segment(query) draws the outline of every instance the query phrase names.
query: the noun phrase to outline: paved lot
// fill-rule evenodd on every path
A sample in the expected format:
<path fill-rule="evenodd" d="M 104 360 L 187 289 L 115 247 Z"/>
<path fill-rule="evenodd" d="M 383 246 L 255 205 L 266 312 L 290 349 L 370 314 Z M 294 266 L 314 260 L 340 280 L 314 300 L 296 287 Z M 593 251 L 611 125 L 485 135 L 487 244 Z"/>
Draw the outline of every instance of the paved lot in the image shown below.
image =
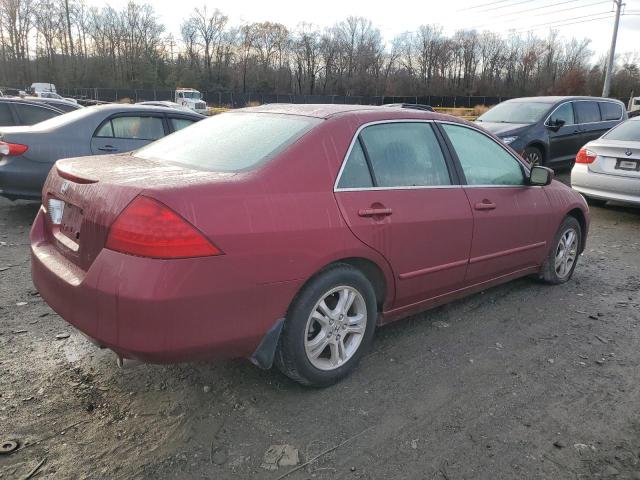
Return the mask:
<path fill-rule="evenodd" d="M 379 330 L 372 349 L 353 376 L 335 387 L 321 390 L 303 389 L 274 371 L 265 373 L 242 361 L 172 366 L 137 365 L 118 370 L 112 353 L 98 350 L 51 311 L 35 292 L 29 276 L 28 229 L 38 205 L 0 201 L 0 439 L 18 439 L 23 449 L 0 457 L 0 479 L 21 478 L 45 460 L 33 478 L 77 479 L 118 478 L 190 479 L 281 478 L 293 467 L 263 468 L 265 452 L 273 445 L 288 445 L 298 450 L 299 465 L 321 456 L 286 479 L 483 479 L 536 478 L 545 479 L 640 478 L 640 210 L 620 207 L 592 208 L 592 232 L 586 249 L 571 283 L 553 288 L 525 278 Z"/>

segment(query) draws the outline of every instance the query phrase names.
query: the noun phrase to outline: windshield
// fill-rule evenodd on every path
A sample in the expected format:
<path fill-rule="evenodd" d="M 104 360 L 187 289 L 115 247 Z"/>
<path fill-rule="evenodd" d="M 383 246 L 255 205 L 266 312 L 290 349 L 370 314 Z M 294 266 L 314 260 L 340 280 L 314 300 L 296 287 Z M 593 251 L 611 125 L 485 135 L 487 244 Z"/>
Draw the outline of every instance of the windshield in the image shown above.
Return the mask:
<path fill-rule="evenodd" d="M 183 92 L 184 99 L 185 98 L 195 99 L 197 100 L 201 99 L 201 93 L 199 92 Z"/>
<path fill-rule="evenodd" d="M 622 123 L 618 126 L 611 130 L 602 137 L 608 140 L 631 141 L 636 142 L 640 142 L 640 120 L 633 119 L 635 120 L 629 120 Z"/>
<path fill-rule="evenodd" d="M 134 155 L 140 158 L 162 160 L 195 168 L 221 172 L 235 172 L 250 169 L 271 158 L 298 139 L 321 121 L 320 119 L 291 115 L 239 112 L 221 114 L 199 122 L 140 149 Z"/>
<path fill-rule="evenodd" d="M 476 121 L 485 122 L 509 123 L 520 124 L 529 124 L 539 122 L 553 105 L 552 103 L 534 102 L 510 102 L 512 101 L 499 104 L 480 116 Z"/>

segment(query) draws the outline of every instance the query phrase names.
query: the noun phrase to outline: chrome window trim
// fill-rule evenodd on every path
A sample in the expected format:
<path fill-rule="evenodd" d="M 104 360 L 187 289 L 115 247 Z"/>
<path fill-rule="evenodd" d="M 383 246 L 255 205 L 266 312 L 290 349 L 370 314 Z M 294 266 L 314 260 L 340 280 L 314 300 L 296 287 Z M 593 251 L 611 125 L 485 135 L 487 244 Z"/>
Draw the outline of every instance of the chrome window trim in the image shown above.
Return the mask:
<path fill-rule="evenodd" d="M 348 149 L 344 157 L 336 179 L 334 183 L 333 192 L 352 191 L 362 191 L 375 190 L 379 191 L 386 190 L 406 190 L 417 189 L 444 188 L 461 187 L 457 184 L 426 186 L 408 186 L 386 187 L 368 187 L 346 188 L 339 188 L 338 185 L 346 165 L 346 163 L 357 140 L 362 130 L 370 126 L 393 123 L 424 123 L 433 124 L 435 120 L 413 119 L 391 119 L 387 120 L 381 120 L 369 122 L 361 125 L 356 131 L 352 139 Z M 445 152 L 442 152 L 443 157 L 446 164 L 446 157 Z M 441 148 L 439 142 L 437 147 Z M 447 164 L 447 170 L 450 168 Z"/>
<path fill-rule="evenodd" d="M 569 100 L 562 103 L 557 106 L 547 117 L 544 122 L 544 126 L 548 127 L 552 126 L 548 122 L 550 118 L 556 110 L 562 106 L 567 103 L 580 102 L 596 102 L 594 103 L 602 102 L 611 103 L 620 107 L 622 112 L 620 117 L 617 119 L 605 120 L 601 120 L 597 122 L 587 122 L 583 123 L 575 122 L 569 125 L 588 125 L 600 123 L 609 122 L 619 121 L 623 119 L 625 110 L 624 106 L 619 102 L 607 99 L 597 99 L 592 100 L 583 99 Z M 577 116 L 574 111 L 574 121 L 577 120 Z"/>
<path fill-rule="evenodd" d="M 435 123 L 446 124 L 463 127 L 477 132 L 487 137 L 501 148 L 513 158 L 524 168 L 523 174 L 525 179 L 530 170 L 529 166 L 519 157 L 515 155 L 501 142 L 496 140 L 491 135 L 479 128 L 474 126 L 445 120 L 403 119 L 391 119 L 389 120 L 381 120 L 369 122 L 362 125 L 358 128 L 353 137 L 349 147 L 344 157 L 333 188 L 334 192 L 364 191 L 405 190 L 431 189 L 464 188 L 470 187 L 474 188 L 485 187 L 506 187 L 510 188 L 527 187 L 531 187 L 525 184 L 519 185 L 464 185 L 460 184 L 425 186 L 372 187 L 340 188 L 338 186 L 340 180 L 347 161 L 356 142 L 360 134 L 363 129 L 373 125 L 392 123 L 427 123 L 431 124 Z"/>

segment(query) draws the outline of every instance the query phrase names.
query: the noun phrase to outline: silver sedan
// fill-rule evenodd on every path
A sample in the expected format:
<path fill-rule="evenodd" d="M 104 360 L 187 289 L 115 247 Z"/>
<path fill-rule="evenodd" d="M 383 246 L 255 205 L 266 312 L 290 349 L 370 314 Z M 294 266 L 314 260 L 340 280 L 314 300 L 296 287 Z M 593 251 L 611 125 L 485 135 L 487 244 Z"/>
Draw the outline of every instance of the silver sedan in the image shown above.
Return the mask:
<path fill-rule="evenodd" d="M 598 139 L 588 143 L 580 150 L 576 158 L 576 162 L 571 173 L 571 186 L 582 194 L 593 204 L 603 204 L 609 200 L 640 205 L 640 117 L 636 117 L 622 123 Z"/>

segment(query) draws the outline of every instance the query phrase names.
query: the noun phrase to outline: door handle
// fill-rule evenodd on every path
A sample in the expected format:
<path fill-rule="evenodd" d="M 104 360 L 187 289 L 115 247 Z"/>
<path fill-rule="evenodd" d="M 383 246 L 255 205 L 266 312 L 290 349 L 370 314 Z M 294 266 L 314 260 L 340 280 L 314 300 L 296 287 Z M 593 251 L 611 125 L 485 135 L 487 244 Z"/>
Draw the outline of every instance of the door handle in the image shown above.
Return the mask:
<path fill-rule="evenodd" d="M 492 210 L 496 208 L 496 204 L 491 202 L 487 200 L 475 204 L 474 208 L 477 210 Z"/>
<path fill-rule="evenodd" d="M 99 152 L 100 151 L 109 152 L 114 152 L 118 150 L 117 148 L 110 145 L 106 145 L 103 147 L 98 147 Z"/>
<path fill-rule="evenodd" d="M 368 208 L 364 209 L 360 209 L 357 214 L 361 217 L 369 217 L 384 216 L 388 216 L 392 215 L 392 209 L 388 208 Z"/>
<path fill-rule="evenodd" d="M 574 131 L 573 129 L 573 134 L 577 134 L 581 132 L 579 129 L 575 129 Z"/>

